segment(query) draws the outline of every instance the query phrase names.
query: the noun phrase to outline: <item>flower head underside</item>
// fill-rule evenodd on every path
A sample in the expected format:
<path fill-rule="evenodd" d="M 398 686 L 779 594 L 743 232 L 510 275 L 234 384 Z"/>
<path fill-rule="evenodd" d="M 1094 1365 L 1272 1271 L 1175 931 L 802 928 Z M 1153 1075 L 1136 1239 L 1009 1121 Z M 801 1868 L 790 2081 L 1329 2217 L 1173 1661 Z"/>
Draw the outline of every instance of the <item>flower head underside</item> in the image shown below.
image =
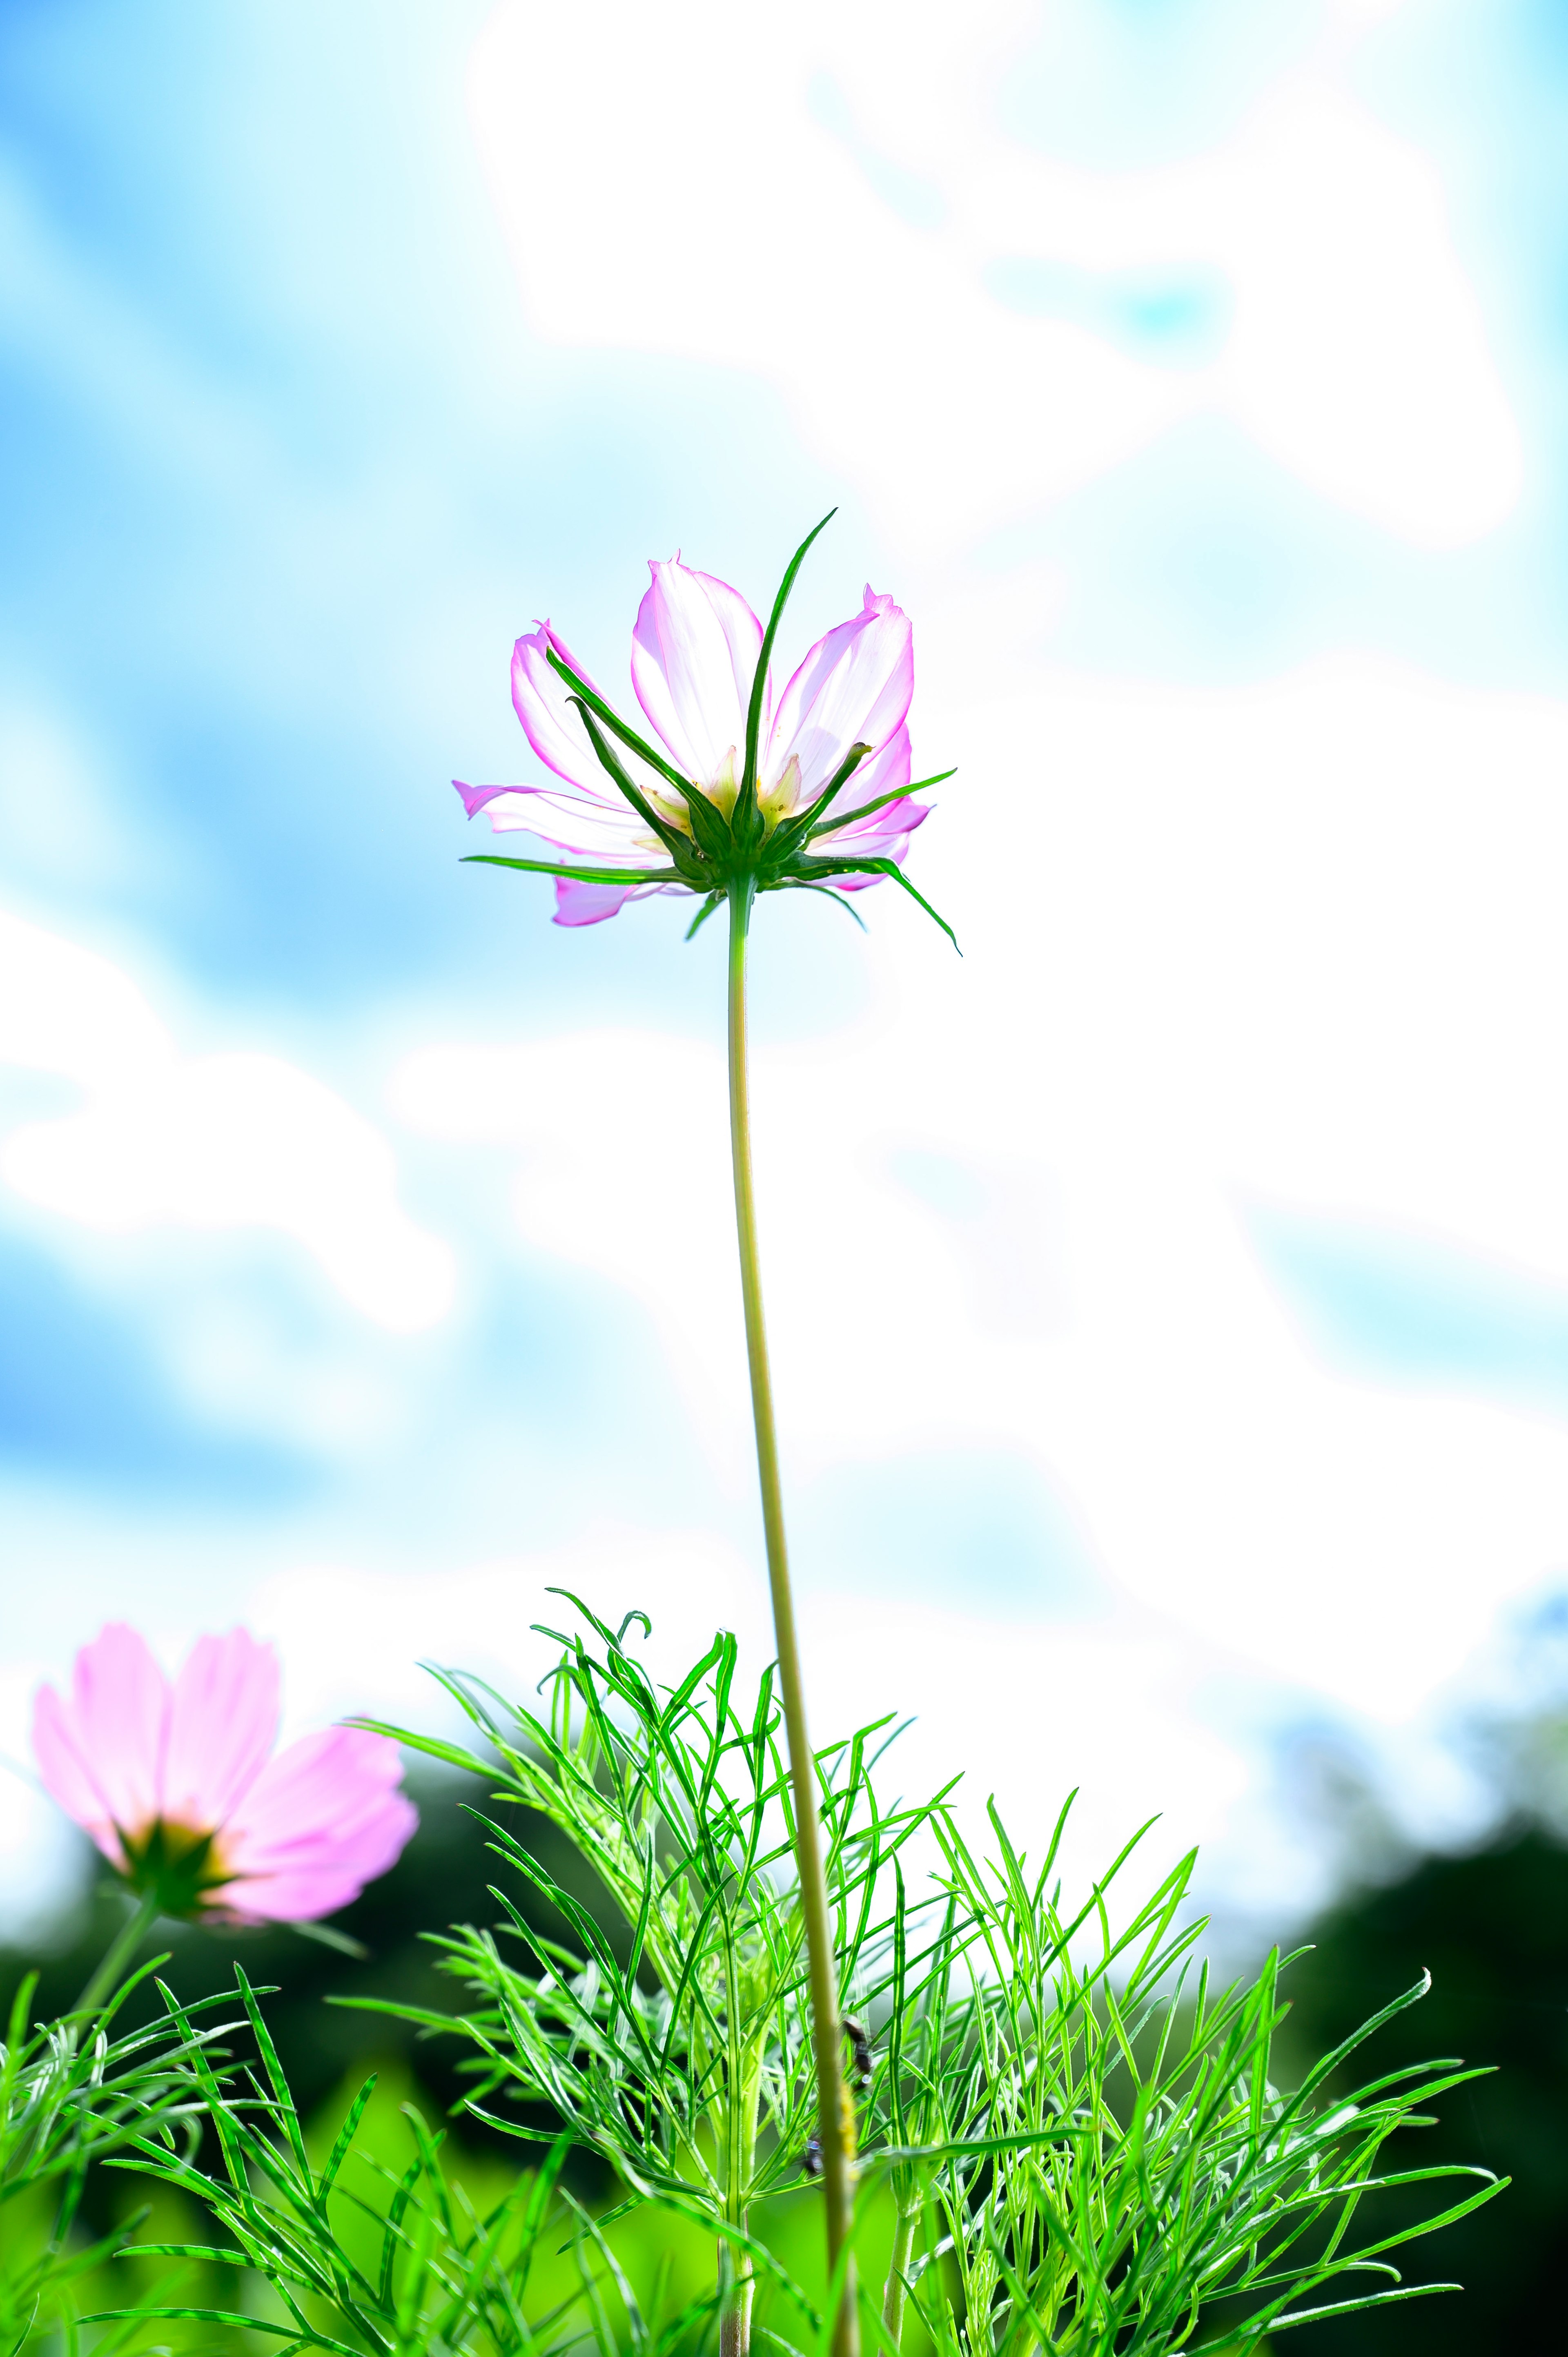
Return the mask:
<path fill-rule="evenodd" d="M 660 891 L 695 896 L 703 902 L 692 930 L 734 889 L 858 891 L 891 875 L 929 909 L 902 873 L 903 856 L 929 808 L 915 800 L 908 717 L 914 683 L 910 621 L 890 597 L 866 587 L 862 610 L 819 639 L 775 698 L 770 668 L 773 642 L 787 597 L 814 531 L 792 559 L 766 630 L 743 597 L 727 583 L 673 561 L 655 562 L 632 635 L 631 682 L 648 735 L 623 722 L 548 620 L 515 642 L 511 669 L 513 705 L 531 747 L 553 776 L 552 783 L 477 787 L 453 781 L 470 816 L 484 809 L 496 833 L 528 832 L 554 857 L 526 859 L 477 854 L 482 862 L 552 874 L 556 879 L 556 922 L 573 927 L 604 921 L 628 901 Z"/>

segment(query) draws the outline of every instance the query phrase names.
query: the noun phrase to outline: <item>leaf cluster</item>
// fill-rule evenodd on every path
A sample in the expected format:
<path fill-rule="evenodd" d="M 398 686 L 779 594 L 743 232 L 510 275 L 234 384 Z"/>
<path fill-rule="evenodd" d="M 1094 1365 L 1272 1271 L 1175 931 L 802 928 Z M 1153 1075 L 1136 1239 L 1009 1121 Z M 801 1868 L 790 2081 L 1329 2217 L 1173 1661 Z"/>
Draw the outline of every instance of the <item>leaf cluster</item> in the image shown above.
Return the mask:
<path fill-rule="evenodd" d="M 506 1919 L 499 1931 L 468 1925 L 435 1939 L 446 1969 L 466 1986 L 472 2002 L 460 2015 L 362 2001 L 472 2043 L 470 2110 L 521 2140 L 549 2140 L 526 2110 L 544 2103 L 575 2140 L 607 2159 L 628 2188 L 699 2219 L 731 2246 L 737 2266 L 779 2270 L 746 2223 L 754 2202 L 808 2178 L 806 2155 L 818 2124 L 790 1789 L 770 1670 L 744 1714 L 736 1704 L 736 1641 L 724 1631 L 672 1690 L 657 1690 L 623 1640 L 579 1604 L 590 1634 L 564 1637 L 543 1711 L 507 1702 L 476 1682 L 438 1672 L 486 1744 L 485 1753 L 430 1738 L 403 1737 L 446 1762 L 489 1777 L 495 1807 L 540 1812 L 566 1833 L 614 1905 L 623 1930 L 618 1943 L 498 1816 L 483 1815 L 496 1856 L 566 1920 L 575 1945 L 546 1937 L 503 1886 L 492 1892 Z M 886 1994 L 892 1953 L 891 1870 L 909 1839 L 931 1820 L 932 1807 L 879 1803 L 871 1775 L 889 1732 L 884 1720 L 819 1753 L 815 1768 L 841 1978 L 867 2002 Z"/>
<path fill-rule="evenodd" d="M 910 2301 L 942 2357 L 1019 2357 L 1037 2344 L 1091 2357 L 1255 2344 L 1310 2318 L 1409 2298 L 1388 2253 L 1487 2201 L 1501 2187 L 1484 2169 L 1388 2169 L 1379 2157 L 1396 2132 L 1429 2123 L 1423 2107 L 1474 2074 L 1448 2062 L 1398 2072 L 1330 2102 L 1326 2083 L 1366 2039 L 1424 1992 L 1412 1989 L 1283 2093 L 1273 2076 L 1284 1961 L 1273 1953 L 1254 1981 L 1218 1989 L 1197 1957 L 1189 1855 L 1144 1899 L 1119 1903 L 1145 1826 L 1075 1909 L 1063 1906 L 1060 1864 L 1068 1809 L 1032 1871 L 992 1804 L 987 1851 L 964 1837 L 948 1789 L 922 1804 L 881 1799 L 876 1783 L 892 1730 L 883 1720 L 818 1754 L 816 1769 L 843 2007 L 855 2009 L 863 2222 L 885 2188 L 897 2216 L 876 2330 L 896 2351 Z M 488 1750 L 424 1741 L 425 1749 L 491 1778 L 496 1807 L 542 1811 L 570 1837 L 618 1918 L 618 1934 L 545 1871 L 501 1816 L 486 1817 L 495 1855 L 565 1918 L 570 1942 L 546 1938 L 498 1884 L 502 1929 L 454 1931 L 437 1943 L 469 1999 L 460 2013 L 418 2012 L 420 2028 L 472 2044 L 470 2107 L 522 2139 L 548 2135 L 517 2111 L 543 2101 L 567 2135 L 611 2160 L 630 2192 L 696 2217 L 716 2236 L 736 2282 L 767 2274 L 814 2329 L 820 2311 L 758 2240 L 750 2208 L 806 2173 L 816 2101 L 785 1769 L 769 1674 L 741 1706 L 734 1641 L 724 1633 L 673 1688 L 655 1687 L 617 1631 L 581 1607 L 583 1631 L 564 1635 L 544 1711 L 509 1704 L 468 1680 L 447 1679 Z M 1365 2223 L 1379 2194 L 1431 2185 L 1433 2207 L 1395 2232 Z"/>
<path fill-rule="evenodd" d="M 110 2253 L 231 2278 L 233 2301 L 184 2305 L 170 2294 L 96 2313 L 97 2357 L 154 2321 L 266 2336 L 285 2357 L 559 2357 L 582 2344 L 664 2357 L 719 2336 L 733 2357 L 748 2348 L 754 2298 L 766 2337 L 825 2349 L 832 2305 L 783 2263 L 764 2205 L 781 2193 L 810 2202 L 817 2098 L 786 1761 L 771 1672 L 742 1695 L 735 1641 L 724 1631 L 672 1687 L 655 1684 L 620 1628 L 578 1610 L 537 1709 L 442 1673 L 474 1728 L 473 1746 L 404 1738 L 490 1782 L 481 1819 L 499 1866 L 498 1923 L 435 1934 L 443 1967 L 463 1992 L 451 2012 L 370 2002 L 467 2050 L 465 2108 L 515 2141 L 522 2165 L 481 2201 L 470 2198 L 438 2131 L 405 2104 L 406 2159 L 366 2132 L 374 2074 L 360 2087 L 322 2158 L 315 2159 L 255 1991 L 237 1970 L 241 2018 L 212 2027 L 159 1981 L 163 2018 L 117 2038 L 113 2018 L 149 1965 L 107 2007 L 29 2032 L 24 1991 L 0 2062 L 0 2235 L 7 2353 L 52 2316 L 74 2332 L 69 2288 Z M 1287 1961 L 1273 1954 L 1254 1980 L 1219 1988 L 1199 1958 L 1189 1857 L 1130 1898 L 1140 1833 L 1075 1906 L 1062 1897 L 1067 1808 L 1032 1867 L 992 1803 L 982 1845 L 961 1825 L 951 1788 L 915 1803 L 883 1791 L 892 1726 L 878 1720 L 816 1755 L 815 1774 L 859 2138 L 855 2247 L 865 2343 L 890 2357 L 917 2336 L 942 2357 L 1136 2357 L 1255 2349 L 1264 2334 L 1452 2287 L 1402 2285 L 1391 2255 L 1502 2190 L 1483 2169 L 1388 2166 L 1389 2138 L 1431 2122 L 1427 2106 L 1477 2074 L 1449 2061 L 1389 2071 L 1349 2095 L 1329 2095 L 1361 2045 L 1424 1993 L 1410 1989 L 1284 2089 L 1273 2061 Z M 712 2291 L 681 2308 L 660 2286 L 640 2308 L 612 2247 L 614 2216 L 590 2217 L 561 2180 L 574 2144 L 610 2163 L 631 2207 L 678 2213 L 713 2237 L 720 2257 Z M 205 2212 L 212 2239 L 72 2244 L 84 2175 L 102 2161 Z M 596 1907 L 552 1875 L 528 1845 L 531 1812 L 564 1832 L 597 1889 Z M 48 2232 L 27 2245 L 3 2225 L 42 2193 L 52 2201 Z M 547 1902 L 567 1936 L 544 1932 L 521 1901 Z M 240 2029 L 255 2047 L 248 2067 L 215 2041 Z"/>
<path fill-rule="evenodd" d="M 154 1958 L 121 1987 L 105 2006 L 29 2027 L 38 1975 L 30 1974 L 16 1990 L 0 2057 L 0 2348 L 8 2357 L 36 2328 L 70 2322 L 71 2292 L 96 2268 L 123 2249 L 135 2222 L 84 2244 L 77 2231 L 89 2170 L 134 2145 L 151 2144 L 166 2152 L 192 2152 L 199 2139 L 204 2106 L 189 2066 L 225 2032 L 188 2018 L 117 2033 L 116 2019 L 134 1992 L 164 1959 Z M 213 2064 L 203 2063 L 210 2081 L 219 2083 Z"/>
<path fill-rule="evenodd" d="M 125 2258 L 163 2258 L 232 2271 L 237 2290 L 259 2278 L 271 2291 L 274 2309 L 170 2303 L 102 2312 L 89 2321 L 126 2324 L 150 2318 L 266 2335 L 285 2357 L 315 2349 L 340 2357 L 392 2357 L 436 2351 L 474 2357 L 533 2357 L 596 2340 L 604 2357 L 629 2345 L 636 2357 L 654 2357 L 692 2330 L 690 2315 L 650 2328 L 609 2255 L 598 2227 L 557 2185 L 569 2140 L 559 2137 L 537 2170 L 520 2172 L 499 2200 L 479 2208 L 446 2167 L 444 2133 L 432 2131 L 414 2104 L 401 2106 L 413 2150 L 405 2168 L 392 2169 L 360 2134 L 377 2080 L 371 2072 L 353 2096 L 323 2164 L 312 2165 L 306 2133 L 254 1991 L 237 1966 L 238 1986 L 260 2058 L 258 2067 L 220 2077 L 196 2044 L 181 2041 L 218 2147 L 211 2169 L 152 2136 L 132 2135 L 133 2152 L 114 2161 L 201 2205 L 226 2241 L 126 2244 Z M 564 2223 L 577 2259 L 565 2297 L 542 2307 L 529 2295 L 535 2258 L 560 2242 Z M 159 1984 L 171 2023 L 185 2033 L 188 2018 L 172 1993 Z"/>
<path fill-rule="evenodd" d="M 1399 2129 L 1425 2124 L 1423 2106 L 1474 2074 L 1445 2063 L 1392 2073 L 1342 2102 L 1320 2102 L 1327 2080 L 1369 2036 L 1423 1994 L 1425 1983 L 1404 1994 L 1316 2064 L 1289 2095 L 1271 2079 L 1273 2040 L 1284 2014 L 1276 1952 L 1253 1983 L 1216 1989 L 1194 1952 L 1204 1925 L 1185 1913 L 1195 1855 L 1184 1858 L 1118 1927 L 1112 1913 L 1112 1888 L 1143 1836 L 1135 1836 L 1076 1911 L 1064 1912 L 1057 1867 L 1067 1811 L 1033 1876 L 991 1806 L 995 1857 L 978 1858 L 949 1816 L 940 1826 L 950 1924 L 966 1935 L 962 1994 L 948 1975 L 896 1994 L 884 2071 L 871 2090 L 872 2139 L 920 2140 L 943 2158 L 893 2165 L 906 2249 L 905 2282 L 939 2351 L 1024 2352 L 1038 2344 L 1083 2357 L 1209 2347 L 1243 2352 L 1289 2326 L 1410 2297 L 1386 2253 L 1475 2209 L 1501 2189 L 1488 2171 L 1456 2168 L 1390 2171 L 1379 2166 L 1381 2148 Z M 1354 2239 L 1369 2196 L 1455 2178 L 1464 2189 L 1413 2226 Z M 1350 2296 L 1302 2308 L 1328 2284 Z"/>

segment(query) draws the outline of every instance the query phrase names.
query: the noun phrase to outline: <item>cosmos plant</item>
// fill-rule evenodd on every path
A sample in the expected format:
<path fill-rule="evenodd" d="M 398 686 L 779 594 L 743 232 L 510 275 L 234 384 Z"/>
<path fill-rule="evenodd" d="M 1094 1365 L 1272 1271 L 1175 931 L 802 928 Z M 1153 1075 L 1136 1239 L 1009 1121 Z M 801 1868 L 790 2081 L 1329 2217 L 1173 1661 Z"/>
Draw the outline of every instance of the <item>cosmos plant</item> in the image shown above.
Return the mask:
<path fill-rule="evenodd" d="M 727 1631 L 669 1686 L 641 1666 L 635 1610 L 612 1626 L 578 1599 L 540 1695 L 514 1704 L 453 1671 L 436 1673 L 474 1730 L 467 1744 L 374 1726 L 328 1728 L 277 1752 L 277 1663 L 243 1631 L 201 1639 L 172 1682 L 134 1631 L 113 1625 L 78 1655 L 70 1692 L 38 1696 L 34 1741 L 44 1780 L 135 1900 L 127 1926 L 72 2012 L 35 2028 L 25 1981 L 0 2046 L 0 2352 L 162 2348 L 248 2350 L 263 2334 L 284 2357 L 749 2357 L 754 2334 L 795 2357 L 900 2357 L 906 2338 L 937 2357 L 1248 2357 L 1291 2327 L 1455 2288 L 1401 2282 L 1393 2254 L 1503 2190 L 1486 2169 L 1408 2165 L 1409 2133 L 1476 2073 L 1445 2061 L 1348 2083 L 1361 2041 L 1424 1993 L 1424 1979 L 1283 2088 L 1276 2057 L 1290 1958 L 1222 1989 L 1198 1957 L 1190 1854 L 1137 1894 L 1140 1834 L 1073 1900 L 1063 1895 L 1066 1808 L 1032 1858 L 990 1802 L 981 1840 L 944 1789 L 913 1802 L 885 1781 L 889 1719 L 812 1748 L 791 1596 L 758 1265 L 747 1108 L 745 947 L 759 895 L 804 888 L 842 897 L 895 879 L 926 810 L 910 781 L 911 630 L 892 599 L 867 589 L 862 611 L 822 638 L 774 696 L 771 650 L 808 539 L 790 565 L 766 630 L 734 588 L 675 562 L 657 565 L 633 635 L 632 682 L 649 735 L 620 720 L 547 623 L 516 643 L 513 701 L 550 780 L 458 791 L 499 831 L 532 833 L 546 858 L 485 857 L 555 878 L 558 922 L 591 925 L 652 891 L 694 899 L 693 926 L 727 907 L 731 1161 L 776 1655 L 749 1694 Z M 125 2029 L 159 1962 L 130 1963 L 154 1918 L 305 1924 L 344 1905 L 395 1859 L 413 1827 L 393 1738 L 466 1772 L 499 1872 L 495 1918 L 435 1938 L 442 1969 L 463 1993 L 451 2009 L 343 1996 L 458 2045 L 459 2106 L 520 2152 L 478 2203 L 415 2104 L 403 2106 L 401 2150 L 374 2125 L 368 2078 L 326 2139 L 301 2119 L 260 1999 L 237 1964 L 235 2000 L 188 2006 L 160 1979 L 161 2016 Z M 136 2242 L 134 2217 L 83 2246 L 83 2187 L 106 2164 L 204 2213 L 200 2241 Z M 758 2230 L 766 2202 L 820 2187 L 827 2266 L 803 2282 Z M 79 2288 L 119 2264 L 174 2268 L 136 2303 L 82 2313 Z M 669 2220 L 695 2222 L 718 2259 L 698 2293 L 670 2291 Z M 572 2147 L 596 2154 L 626 2197 L 595 2216 L 562 2175 Z M 640 2297 L 617 2242 L 635 2212 L 660 2260 Z M 541 1817 L 575 1857 L 564 1882 L 541 1855 Z"/>
<path fill-rule="evenodd" d="M 655 563 L 632 634 L 632 690 L 657 743 L 629 726 L 605 699 L 548 620 L 515 643 L 511 669 L 513 704 L 530 745 L 559 783 L 471 787 L 454 781 L 470 816 L 484 810 L 496 831 L 525 830 L 567 859 L 477 855 L 484 862 L 555 877 L 558 923 L 577 926 L 606 920 L 630 900 L 658 891 L 699 899 L 688 938 L 722 905 L 729 911 L 728 1063 L 734 1196 L 760 1491 L 781 1697 L 787 1731 L 821 2107 L 818 2148 L 824 2184 L 829 2271 L 849 2286 L 839 2313 L 838 2357 L 853 2357 L 857 2328 L 848 2244 L 854 2209 L 854 2123 L 844 2083 L 841 2012 L 786 1537 L 761 1283 L 751 1159 L 746 1039 L 746 952 L 753 905 L 766 892 L 808 889 L 835 898 L 893 878 L 951 936 L 951 931 L 904 876 L 901 863 L 929 809 L 916 800 L 908 716 L 915 686 L 911 624 L 891 597 L 866 587 L 861 612 L 832 629 L 809 650 L 776 698 L 770 672 L 775 640 L 799 570 L 828 516 L 803 540 L 786 570 L 766 628 L 736 588 L 679 562 Z"/>

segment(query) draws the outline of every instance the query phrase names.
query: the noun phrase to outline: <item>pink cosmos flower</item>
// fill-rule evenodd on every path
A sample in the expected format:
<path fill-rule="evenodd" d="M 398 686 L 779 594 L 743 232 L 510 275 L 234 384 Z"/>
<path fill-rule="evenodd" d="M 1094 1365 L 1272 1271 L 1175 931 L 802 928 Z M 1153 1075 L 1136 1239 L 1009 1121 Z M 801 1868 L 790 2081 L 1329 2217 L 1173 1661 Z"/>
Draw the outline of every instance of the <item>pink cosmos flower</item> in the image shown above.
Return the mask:
<path fill-rule="evenodd" d="M 528 831 L 555 853 L 557 924 L 596 924 L 652 891 L 718 897 L 735 871 L 755 872 L 757 888 L 862 889 L 897 869 L 929 808 L 913 800 L 908 715 L 914 685 L 911 624 L 891 597 L 866 587 L 862 611 L 832 630 L 811 649 L 775 699 L 770 670 L 762 682 L 753 777 L 747 778 L 748 715 L 765 637 L 763 625 L 736 589 L 679 561 L 650 562 L 651 583 L 636 617 L 631 652 L 631 684 L 656 746 L 617 725 L 591 679 L 548 619 L 515 643 L 511 670 L 513 705 L 532 748 L 553 778 L 547 783 L 473 787 L 453 780 L 470 817 L 485 809 L 496 832 Z M 612 749 L 643 808 L 615 782 L 585 722 L 577 686 L 616 731 Z M 719 815 L 718 826 L 691 808 L 688 785 Z M 587 872 L 561 873 L 561 854 L 588 864 Z M 831 787 L 834 802 L 805 823 Z"/>
<path fill-rule="evenodd" d="M 171 1684 L 141 1636 L 125 1624 L 112 1624 L 77 1654 L 69 1698 L 45 1685 L 36 1698 L 32 1739 L 44 1782 L 65 1811 L 88 1832 L 112 1866 L 138 1890 L 156 1890 L 164 1913 L 249 1922 L 316 1920 L 341 1909 L 395 1862 L 417 1823 L 416 1811 L 398 1790 L 402 1765 L 395 1744 L 371 1733 L 338 1726 L 301 1738 L 275 1756 L 280 1683 L 276 1653 L 242 1630 L 199 1639 Z"/>

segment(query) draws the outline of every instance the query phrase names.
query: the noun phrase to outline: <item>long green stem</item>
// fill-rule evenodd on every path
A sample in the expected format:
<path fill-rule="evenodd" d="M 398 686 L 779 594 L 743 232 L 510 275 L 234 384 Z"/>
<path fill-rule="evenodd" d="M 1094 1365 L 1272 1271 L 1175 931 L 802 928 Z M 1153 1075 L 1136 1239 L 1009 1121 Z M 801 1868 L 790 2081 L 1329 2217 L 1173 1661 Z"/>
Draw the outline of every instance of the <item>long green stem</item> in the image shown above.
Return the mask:
<path fill-rule="evenodd" d="M 79 2013 L 94 2012 L 117 1985 L 124 1971 L 160 1911 L 156 1892 L 145 1891 L 79 1997 L 73 2011 Z"/>
<path fill-rule="evenodd" d="M 757 1453 L 780 1691 L 785 1718 L 819 2089 L 819 2129 L 825 2201 L 829 2282 L 853 2226 L 854 2129 L 844 2082 L 837 1982 L 822 1849 L 814 1760 L 808 1736 L 799 1647 L 787 1555 L 775 1423 L 759 1272 L 750 1144 L 746 1013 L 746 954 L 753 888 L 748 878 L 729 887 L 728 1064 L 735 1202 Z M 834 2327 L 833 2357 L 858 2357 L 856 2294 L 851 2261 Z"/>
<path fill-rule="evenodd" d="M 907 2277 L 919 2217 L 918 2201 L 907 2207 L 902 2201 L 897 2211 L 894 2242 L 886 2279 L 883 2308 L 883 2325 L 895 2351 L 900 2343 L 907 2296 Z"/>

